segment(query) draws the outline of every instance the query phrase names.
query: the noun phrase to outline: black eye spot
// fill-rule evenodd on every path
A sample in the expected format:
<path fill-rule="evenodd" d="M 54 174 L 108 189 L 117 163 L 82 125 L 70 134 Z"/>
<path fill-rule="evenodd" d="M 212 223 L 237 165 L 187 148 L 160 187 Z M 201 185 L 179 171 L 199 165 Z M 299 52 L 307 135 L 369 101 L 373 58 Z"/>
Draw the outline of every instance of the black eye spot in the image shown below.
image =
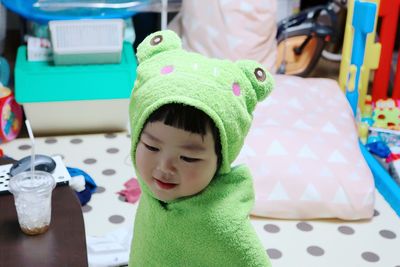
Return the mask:
<path fill-rule="evenodd" d="M 255 75 L 258 81 L 259 80 L 261 82 L 265 81 L 266 77 L 266 75 L 265 71 L 261 68 L 256 68 L 254 72 Z"/>
<path fill-rule="evenodd" d="M 150 43 L 152 46 L 156 46 L 157 45 L 163 41 L 163 39 L 162 35 L 158 35 L 154 36 L 151 40 Z"/>

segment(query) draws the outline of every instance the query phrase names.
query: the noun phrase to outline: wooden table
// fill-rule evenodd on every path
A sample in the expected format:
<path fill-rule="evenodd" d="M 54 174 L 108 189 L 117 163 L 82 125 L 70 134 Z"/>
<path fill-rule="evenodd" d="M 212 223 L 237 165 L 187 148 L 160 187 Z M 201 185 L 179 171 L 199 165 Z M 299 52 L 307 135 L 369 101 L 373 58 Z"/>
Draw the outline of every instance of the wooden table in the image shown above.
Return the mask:
<path fill-rule="evenodd" d="M 35 236 L 28 236 L 21 231 L 18 222 L 13 196 L 9 194 L 0 195 L 0 266 L 71 266 L 75 267 L 88 266 L 84 224 L 80 203 L 74 192 L 69 186 L 64 185 L 55 187 L 52 196 L 52 213 L 50 227 L 46 233 Z"/>

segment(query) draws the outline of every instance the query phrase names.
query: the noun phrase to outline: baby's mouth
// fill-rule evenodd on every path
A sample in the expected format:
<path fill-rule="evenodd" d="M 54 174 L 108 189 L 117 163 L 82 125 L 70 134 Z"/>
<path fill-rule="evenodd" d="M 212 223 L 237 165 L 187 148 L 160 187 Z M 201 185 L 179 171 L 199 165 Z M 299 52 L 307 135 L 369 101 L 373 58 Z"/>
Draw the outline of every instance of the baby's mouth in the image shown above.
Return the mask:
<path fill-rule="evenodd" d="M 168 190 L 176 187 L 178 184 L 164 182 L 153 177 L 153 178 L 156 182 L 158 186 L 162 189 L 164 189 Z"/>

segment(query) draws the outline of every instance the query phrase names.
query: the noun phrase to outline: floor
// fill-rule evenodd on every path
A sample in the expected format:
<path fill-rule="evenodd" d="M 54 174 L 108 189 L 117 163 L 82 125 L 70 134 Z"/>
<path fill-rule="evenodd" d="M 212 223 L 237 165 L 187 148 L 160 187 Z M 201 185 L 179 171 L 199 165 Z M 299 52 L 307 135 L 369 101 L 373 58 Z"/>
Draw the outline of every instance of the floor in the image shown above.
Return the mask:
<path fill-rule="evenodd" d="M 375 215 L 371 220 L 354 222 L 334 220 L 299 221 L 295 220 L 281 220 L 261 218 L 252 218 L 252 222 L 266 250 L 272 261 L 274 267 L 298 266 L 301 261 L 301 266 L 318 267 L 342 266 L 357 267 L 369 266 L 400 267 L 400 258 L 397 251 L 400 246 L 400 219 L 385 201 L 380 194 L 376 191 L 376 200 Z M 124 183 L 135 176 L 129 153 L 130 140 L 127 132 L 116 133 L 48 137 L 40 137 L 36 138 L 35 152 L 50 155 L 61 155 L 67 167 L 80 168 L 86 172 L 94 179 L 98 186 L 97 192 L 93 196 L 89 203 L 82 208 L 86 231 L 87 239 L 105 236 L 114 231 L 128 231 L 132 229 L 137 204 L 127 203 L 117 192 L 124 189 Z M 2 146 L 4 152 L 11 157 L 18 159 L 30 154 L 30 141 L 26 138 L 19 138 Z"/>

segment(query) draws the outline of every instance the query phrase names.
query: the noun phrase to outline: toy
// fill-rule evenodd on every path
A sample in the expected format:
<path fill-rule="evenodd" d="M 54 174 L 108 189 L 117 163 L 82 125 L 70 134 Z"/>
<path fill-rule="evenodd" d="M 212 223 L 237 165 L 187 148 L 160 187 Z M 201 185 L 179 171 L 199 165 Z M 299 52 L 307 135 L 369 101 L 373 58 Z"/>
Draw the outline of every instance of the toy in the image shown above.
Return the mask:
<path fill-rule="evenodd" d="M 22 110 L 21 106 L 17 104 L 12 93 L 10 89 L 6 87 L 0 86 L 0 143 L 6 142 L 12 140 L 17 137 L 21 129 L 22 123 Z"/>
<path fill-rule="evenodd" d="M 77 168 L 67 167 L 68 173 L 69 173 L 71 177 L 70 186 L 74 189 L 79 200 L 82 206 L 86 205 L 89 202 L 91 198 L 92 194 L 96 192 L 97 185 L 93 179 L 85 172 L 82 170 Z"/>
<path fill-rule="evenodd" d="M 8 63 L 6 59 L 2 57 L 0 57 L 0 84 L 5 86 L 6 85 L 7 85 L 9 80 L 10 74 L 10 68 Z"/>
<path fill-rule="evenodd" d="M 392 58 L 393 58 L 396 36 L 396 27 L 398 27 L 398 18 L 400 6 L 400 0 L 381 0 L 381 6 L 380 4 L 379 14 L 381 18 L 381 24 L 379 38 L 382 45 L 382 51 L 380 58 L 379 66 L 375 72 L 372 90 L 372 96 L 373 100 L 386 98 L 389 94 L 390 86 L 389 80 L 390 82 L 391 71 L 395 70 L 394 65 L 392 68 Z M 395 98 L 400 98 L 400 61 L 398 58 L 397 65 L 397 69 L 394 82 L 392 97 Z"/>
<path fill-rule="evenodd" d="M 392 99 L 385 100 L 379 100 L 376 102 L 373 114 L 373 121 L 374 119 L 373 127 L 394 130 L 400 130 L 400 122 L 399 118 L 400 114 L 399 101 Z"/>
<path fill-rule="evenodd" d="M 375 32 L 377 21 L 377 16 L 375 16 L 370 18 L 370 22 L 375 21 L 374 29 L 366 38 L 365 50 L 367 51 L 361 70 L 360 78 L 361 82 L 359 89 L 359 106 L 362 111 L 364 104 L 368 85 L 370 70 L 377 68 L 379 63 L 379 56 L 381 52 L 381 44 L 376 42 Z M 339 84 L 344 92 L 348 83 L 348 76 L 350 68 L 351 62 L 351 51 L 353 43 L 352 39 L 353 29 L 351 24 L 353 16 L 354 4 L 354 0 L 350 0 L 352 1 L 348 1 L 347 16 L 345 29 L 345 33 L 342 52 L 342 59 L 340 69 Z M 369 0 L 369 2 L 375 3 L 378 9 L 381 0 Z M 368 15 L 366 13 L 365 17 Z"/>
<path fill-rule="evenodd" d="M 373 122 L 372 117 L 373 113 L 372 98 L 370 95 L 366 95 L 364 99 L 364 103 L 363 104 L 360 108 L 361 114 L 361 121 L 367 122 L 369 126 L 372 126 Z"/>
<path fill-rule="evenodd" d="M 378 138 L 389 146 L 389 148 L 400 146 L 400 120 L 398 119 L 400 115 L 400 105 L 399 100 L 389 99 L 384 100 L 379 100 L 375 103 L 365 103 L 364 108 L 362 113 L 361 123 L 367 123 L 369 126 L 369 134 L 368 141 L 372 138 Z M 374 107 L 373 112 L 372 109 L 372 104 Z"/>
<path fill-rule="evenodd" d="M 363 144 L 366 144 L 368 136 L 369 127 L 368 123 L 364 122 L 360 122 L 359 124 L 358 122 L 358 132 L 360 139 Z"/>
<path fill-rule="evenodd" d="M 8 83 L 10 74 L 10 68 L 8 63 L 4 57 L 0 57 L 0 143 L 6 142 L 12 140 L 17 137 L 20 131 L 22 124 L 22 110 L 21 106 L 17 104 L 14 98 L 13 94 L 9 88 L 5 87 Z"/>
<path fill-rule="evenodd" d="M 350 79 L 350 84 L 348 84 L 346 95 L 352 108 L 354 115 L 356 115 L 356 109 L 358 102 L 358 92 L 364 85 L 360 85 L 360 75 L 365 71 L 364 60 L 364 52 L 366 52 L 366 66 L 371 67 L 367 64 L 372 62 L 371 55 L 376 56 L 377 46 L 369 45 L 369 46 L 365 44 L 371 39 L 366 38 L 367 33 L 371 31 L 371 22 L 376 21 L 376 3 L 370 2 L 362 2 L 358 0 L 355 0 L 354 5 L 353 24 L 354 30 L 348 25 L 346 27 L 345 43 L 348 42 L 352 43 L 352 47 L 351 64 L 354 64 L 348 68 L 350 70 L 346 74 Z M 376 159 L 372 156 L 364 145 L 360 142 L 360 149 L 374 176 L 375 183 L 376 187 L 398 215 L 400 215 L 400 188 Z M 344 61 L 350 62 L 349 56 L 347 53 L 347 58 L 344 58 Z M 353 43 L 351 36 L 354 32 L 354 36 Z M 361 82 L 365 81 L 365 79 L 361 77 Z M 360 70 L 362 66 L 364 70 Z M 341 67 L 341 73 L 343 70 Z"/>
<path fill-rule="evenodd" d="M 353 111 L 355 117 L 358 104 L 359 91 L 361 87 L 362 82 L 360 79 L 361 73 L 361 69 L 364 63 L 365 52 L 367 35 L 371 33 L 374 28 L 374 24 L 375 20 L 364 19 L 367 17 L 375 17 L 376 11 L 376 4 L 367 2 L 361 2 L 357 0 L 354 3 L 354 7 L 352 23 L 353 29 L 353 45 L 351 54 L 351 58 L 349 72 L 349 81 L 346 87 L 346 96 L 350 104 Z"/>
<path fill-rule="evenodd" d="M 358 19 L 358 22 L 353 23 L 354 27 L 361 26 L 364 31 L 354 30 L 349 25 L 353 21 L 348 17 L 345 36 L 345 48 L 343 54 L 343 59 L 341 67 L 341 77 L 340 82 L 345 83 L 350 92 L 345 92 L 355 116 L 358 99 L 358 92 L 354 89 L 362 90 L 366 84 L 369 68 L 375 64 L 377 53 L 380 52 L 380 47 L 373 43 L 371 36 L 375 37 L 374 33 L 370 34 L 366 37 L 367 30 L 371 30 L 362 26 L 364 22 L 368 24 L 376 20 L 376 8 L 379 2 L 362 2 L 355 0 L 353 5 L 351 0 L 349 3 L 349 13 L 353 12 L 353 18 Z M 382 166 L 369 152 L 363 144 L 359 142 L 361 151 L 373 174 L 376 187 L 396 213 L 400 216 L 400 188 L 388 173 Z M 354 63 L 358 63 L 352 66 L 346 65 L 350 62 L 349 47 L 352 44 L 352 51 L 357 51 L 356 55 L 362 58 Z M 364 9 L 371 9 L 366 12 L 359 12 Z M 350 84 L 347 84 L 347 77 L 350 77 Z M 351 57 L 352 62 L 354 53 Z M 352 36 L 354 32 L 354 41 Z M 364 59 L 364 51 L 366 55 Z"/>
<path fill-rule="evenodd" d="M 377 141 L 375 142 L 371 142 L 366 144 L 367 149 L 372 153 L 382 158 L 387 158 L 391 153 L 390 149 L 389 148 L 384 141 Z"/>

